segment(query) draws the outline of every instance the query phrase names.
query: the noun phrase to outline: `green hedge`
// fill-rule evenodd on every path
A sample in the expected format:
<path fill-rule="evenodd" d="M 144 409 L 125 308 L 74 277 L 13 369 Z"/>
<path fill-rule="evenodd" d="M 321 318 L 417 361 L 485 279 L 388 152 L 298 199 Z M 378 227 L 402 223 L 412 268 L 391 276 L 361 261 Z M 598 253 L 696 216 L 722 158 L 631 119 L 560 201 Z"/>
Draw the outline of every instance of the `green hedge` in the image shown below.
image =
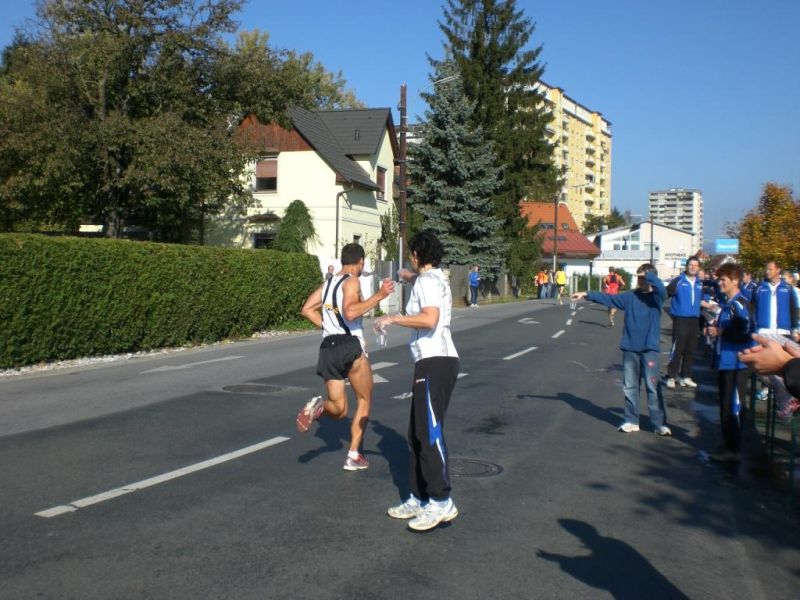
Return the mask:
<path fill-rule="evenodd" d="M 172 245 L 128 241 L 15 234 L 0 234 L 0 368 L 16 367 L 40 362 L 214 341 L 233 336 L 243 336 L 290 321 L 297 321 L 305 297 L 321 282 L 318 261 L 314 256 L 267 251 Z"/>

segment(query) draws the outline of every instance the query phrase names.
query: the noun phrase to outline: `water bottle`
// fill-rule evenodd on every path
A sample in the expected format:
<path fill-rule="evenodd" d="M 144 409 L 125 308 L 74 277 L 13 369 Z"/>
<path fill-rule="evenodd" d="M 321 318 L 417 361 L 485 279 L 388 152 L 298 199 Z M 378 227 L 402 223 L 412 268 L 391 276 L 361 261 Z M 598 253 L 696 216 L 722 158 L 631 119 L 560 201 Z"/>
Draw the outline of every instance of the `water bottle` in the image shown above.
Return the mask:
<path fill-rule="evenodd" d="M 387 333 L 384 327 L 382 327 L 376 322 L 373 328 L 376 338 L 376 342 L 378 347 L 382 348 L 386 347 L 387 341 Z"/>
<path fill-rule="evenodd" d="M 577 307 L 577 300 L 573 299 L 571 299 L 570 304 L 570 308 L 571 310 L 575 310 Z"/>

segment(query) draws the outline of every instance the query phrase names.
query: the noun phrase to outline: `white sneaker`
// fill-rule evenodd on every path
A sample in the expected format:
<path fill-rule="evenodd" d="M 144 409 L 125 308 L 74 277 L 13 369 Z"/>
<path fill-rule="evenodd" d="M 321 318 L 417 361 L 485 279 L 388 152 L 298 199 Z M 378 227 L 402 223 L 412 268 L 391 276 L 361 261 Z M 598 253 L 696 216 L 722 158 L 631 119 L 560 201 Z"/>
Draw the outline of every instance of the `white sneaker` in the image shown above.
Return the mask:
<path fill-rule="evenodd" d="M 417 516 L 423 512 L 424 508 L 418 499 L 412 494 L 406 501 L 399 505 L 388 508 L 387 514 L 391 517 L 397 519 L 410 519 Z"/>
<path fill-rule="evenodd" d="M 655 431 L 656 434 L 660 436 L 671 436 L 672 434 L 671 430 L 669 427 L 665 426 L 659 426 Z"/>
<path fill-rule="evenodd" d="M 640 429 L 639 425 L 634 424 L 629 422 L 625 422 L 618 427 L 618 431 L 626 433 L 638 432 Z"/>
<path fill-rule="evenodd" d="M 685 387 L 696 388 L 697 384 L 689 377 L 684 377 L 686 378 L 681 378 L 680 383 L 680 385 Z"/>
<path fill-rule="evenodd" d="M 674 378 L 666 378 L 665 383 L 666 387 L 670 389 L 675 389 L 676 387 L 676 383 Z"/>
<path fill-rule="evenodd" d="M 458 511 L 451 498 L 444 505 L 431 501 L 426 505 L 418 515 L 409 522 L 408 527 L 416 531 L 426 531 L 434 528 L 441 523 L 451 521 L 458 516 Z"/>

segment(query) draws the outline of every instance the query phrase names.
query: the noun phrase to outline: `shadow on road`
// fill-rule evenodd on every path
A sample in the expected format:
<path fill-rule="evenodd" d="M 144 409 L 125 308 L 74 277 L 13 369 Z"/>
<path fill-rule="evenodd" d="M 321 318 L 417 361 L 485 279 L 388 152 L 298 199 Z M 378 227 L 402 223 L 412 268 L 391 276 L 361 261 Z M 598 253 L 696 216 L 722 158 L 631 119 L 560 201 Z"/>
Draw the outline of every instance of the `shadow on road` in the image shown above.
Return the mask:
<path fill-rule="evenodd" d="M 374 419 L 371 423 L 373 431 L 380 437 L 376 445 L 380 455 L 387 459 L 392 480 L 397 489 L 400 500 L 406 500 L 410 494 L 409 475 L 409 469 L 410 455 L 407 440 L 396 431 Z"/>
<path fill-rule="evenodd" d="M 327 418 L 323 418 L 318 421 L 319 424 L 314 435 L 321 439 L 325 445 L 302 454 L 297 461 L 301 463 L 307 463 L 325 453 L 332 452 L 338 452 L 348 447 L 350 439 L 350 427 L 351 421 L 349 418 L 337 420 Z"/>
<path fill-rule="evenodd" d="M 555 396 L 551 396 L 530 394 L 521 394 L 517 395 L 517 399 L 535 399 L 558 400 L 562 401 L 569 405 L 573 408 L 594 418 L 612 425 L 615 427 L 619 425 L 620 421 L 620 417 L 613 414 L 611 410 L 599 407 L 587 399 L 578 397 L 570 393 L 562 392 L 558 392 Z"/>
<path fill-rule="evenodd" d="M 559 524 L 568 532 L 579 539 L 586 548 L 590 551 L 590 555 L 569 556 L 552 553 L 540 549 L 536 552 L 538 557 L 558 564 L 562 571 L 594 588 L 606 590 L 617 600 L 637 600 L 641 598 L 679 600 L 689 598 L 673 584 L 641 554 L 628 544 L 615 538 L 601 536 L 595 527 L 582 521 L 571 519 L 558 519 Z"/>

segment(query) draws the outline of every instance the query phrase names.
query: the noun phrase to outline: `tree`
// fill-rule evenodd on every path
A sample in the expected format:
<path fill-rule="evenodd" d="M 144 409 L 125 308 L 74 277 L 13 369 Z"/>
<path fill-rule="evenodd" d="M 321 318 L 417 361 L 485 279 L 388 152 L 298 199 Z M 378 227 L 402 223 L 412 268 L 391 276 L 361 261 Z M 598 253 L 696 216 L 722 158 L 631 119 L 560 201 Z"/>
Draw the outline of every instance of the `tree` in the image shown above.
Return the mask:
<path fill-rule="evenodd" d="M 381 229 L 381 240 L 384 260 L 396 261 L 398 254 L 398 243 L 399 227 L 397 211 L 394 207 L 390 207 L 388 211 L 380 217 Z"/>
<path fill-rule="evenodd" d="M 800 264 L 800 247 L 797 243 L 796 235 L 797 225 L 800 220 L 800 201 L 794 197 L 791 187 L 770 182 L 765 185 L 757 206 L 746 214 L 738 224 L 728 226 L 728 234 L 739 239 L 741 261 L 748 267 L 755 271 L 760 270 L 767 261 L 774 260 L 784 267 L 797 268 Z"/>
<path fill-rule="evenodd" d="M 439 25 L 446 38 L 446 52 L 452 53 L 466 96 L 475 106 L 471 122 L 482 127 L 488 138 L 494 141 L 498 163 L 504 166 L 502 187 L 494 198 L 495 214 L 503 220 L 504 238 L 515 246 L 528 236 L 521 236 L 526 224 L 519 211 L 519 202 L 524 199 L 551 201 L 561 188 L 560 173 L 553 161 L 553 146 L 546 140 L 545 127 L 552 118 L 545 109 L 542 95 L 535 88 L 543 73 L 543 67 L 538 61 L 542 46 L 527 49 L 536 25 L 516 7 L 516 0 L 446 0 L 443 23 Z"/>
<path fill-rule="evenodd" d="M 355 96 L 345 90 L 342 75 L 329 73 L 309 55 L 270 48 L 266 34 L 243 34 L 234 49 L 225 44 L 222 35 L 235 31 L 232 15 L 241 8 L 242 0 L 89 0 L 79 2 L 44 0 L 38 7 L 39 34 L 33 38 L 18 38 L 3 54 L 0 76 L 0 212 L 3 228 L 56 229 L 74 233 L 82 222 L 105 222 L 108 236 L 120 236 L 126 224 L 144 225 L 156 240 L 179 242 L 198 241 L 205 213 L 216 213 L 230 205 L 245 207 L 253 198 L 240 175 L 261 150 L 232 135 L 238 118 L 253 109 L 266 121 L 286 121 L 286 109 L 294 103 L 311 108 L 356 104 Z"/>
<path fill-rule="evenodd" d="M 480 127 L 474 127 L 471 122 L 473 106 L 465 97 L 459 79 L 435 86 L 432 93 L 422 94 L 430 107 L 425 116 L 427 124 L 422 142 L 409 147 L 409 204 L 422 218 L 424 228 L 437 233 L 445 248 L 448 262 L 461 265 L 476 264 L 489 276 L 496 275 L 501 271 L 506 245 L 499 235 L 501 220 L 495 216 L 492 195 L 499 187 L 500 169 L 495 166 L 496 160 L 492 143 L 486 140 Z M 453 63 L 432 61 L 434 71 L 431 77 L 432 83 L 455 73 Z"/>
<path fill-rule="evenodd" d="M 602 230 L 604 226 L 609 229 L 622 226 L 626 224 L 626 216 L 616 208 L 612 208 L 609 215 L 590 215 L 585 218 L 583 226 L 583 234 L 598 232 Z"/>
<path fill-rule="evenodd" d="M 286 209 L 283 219 L 278 226 L 276 236 L 272 248 L 279 251 L 306 253 L 307 241 L 317 238 L 311 214 L 305 204 L 299 199 L 291 202 Z"/>

